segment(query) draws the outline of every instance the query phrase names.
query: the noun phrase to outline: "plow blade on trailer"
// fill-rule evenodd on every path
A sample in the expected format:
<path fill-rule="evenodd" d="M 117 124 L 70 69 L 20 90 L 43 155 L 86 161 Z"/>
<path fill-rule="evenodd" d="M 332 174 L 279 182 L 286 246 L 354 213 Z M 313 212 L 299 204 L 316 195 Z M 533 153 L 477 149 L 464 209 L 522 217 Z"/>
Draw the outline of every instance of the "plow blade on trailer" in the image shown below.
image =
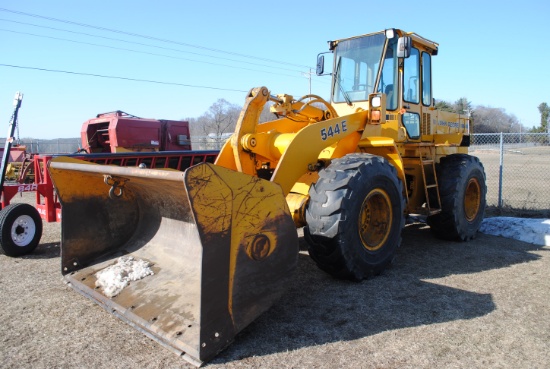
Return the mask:
<path fill-rule="evenodd" d="M 61 259 L 64 278 L 74 289 L 99 304 L 107 310 L 196 365 L 209 360 L 231 342 L 236 334 L 271 306 L 284 292 L 286 283 L 296 266 L 298 253 L 297 233 L 280 186 L 271 182 L 206 163 L 192 167 L 184 172 L 99 165 L 59 156 L 51 161 L 49 170 L 62 206 L 62 222 Z M 132 260 L 148 271 L 135 278 L 137 267 L 126 269 L 120 267 L 121 259 Z M 100 275 L 102 280 L 110 276 L 115 289 L 99 283 Z"/>

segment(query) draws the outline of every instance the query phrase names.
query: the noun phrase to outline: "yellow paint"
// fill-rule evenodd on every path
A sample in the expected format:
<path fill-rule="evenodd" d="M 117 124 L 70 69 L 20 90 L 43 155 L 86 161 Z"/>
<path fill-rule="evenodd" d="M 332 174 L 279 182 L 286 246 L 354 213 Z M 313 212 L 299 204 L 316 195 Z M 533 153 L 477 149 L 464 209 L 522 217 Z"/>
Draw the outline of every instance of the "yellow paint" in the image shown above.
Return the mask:
<path fill-rule="evenodd" d="M 459 133 L 450 133 L 448 134 L 442 134 L 434 135 L 433 138 L 435 145 L 439 144 L 451 146 L 459 146 L 463 138 L 463 134 Z"/>
<path fill-rule="evenodd" d="M 244 135 L 256 132 L 257 123 L 262 109 L 269 97 L 269 91 L 264 87 L 260 87 L 251 89 L 248 96 L 245 101 L 243 109 L 239 117 L 235 130 L 235 132 L 229 140 L 233 149 L 233 155 L 235 160 L 235 164 L 238 171 L 252 175 L 255 174 L 256 163 L 254 158 L 245 151 L 242 146 L 241 140 Z"/>
<path fill-rule="evenodd" d="M 233 148 L 231 143 L 231 139 L 226 141 L 216 159 L 215 164 L 226 168 L 231 169 L 236 171 L 237 168 L 233 154 Z"/>
<path fill-rule="evenodd" d="M 305 216 L 306 206 L 310 196 L 297 193 L 289 193 L 286 197 L 286 201 L 289 207 L 294 223 L 297 228 L 302 227 L 306 225 Z"/>
<path fill-rule="evenodd" d="M 328 120 L 309 125 L 300 130 L 283 154 L 273 175 L 272 181 L 280 184 L 285 194 L 288 194 L 298 179 L 309 170 L 313 169 L 322 150 L 336 143 L 362 129 L 366 123 L 368 112 L 364 111 L 344 117 L 341 117 Z M 339 133 L 334 134 L 337 126 Z M 332 135 L 329 134 L 329 129 L 332 129 Z M 357 141 L 360 137 L 356 135 Z"/>
<path fill-rule="evenodd" d="M 464 206 L 465 216 L 468 221 L 473 221 L 477 216 L 480 210 L 481 204 L 481 186 L 477 178 L 471 178 L 468 183 L 466 188 L 464 200 Z"/>
<path fill-rule="evenodd" d="M 187 189 L 194 213 L 196 224 L 208 234 L 225 231 L 230 233 L 230 253 L 228 282 L 229 286 L 228 306 L 229 312 L 233 317 L 233 302 L 235 279 L 235 274 L 239 267 L 238 262 L 240 254 L 245 253 L 249 259 L 258 262 L 268 257 L 279 247 L 285 247 L 278 242 L 280 232 L 288 232 L 280 227 L 278 218 L 291 216 L 286 203 L 285 198 L 278 184 L 224 168 L 216 165 L 206 164 L 200 166 L 187 169 Z M 257 264 L 256 268 L 261 268 L 261 264 Z"/>
<path fill-rule="evenodd" d="M 81 198 L 88 198 L 98 196 L 108 196 L 109 187 L 107 185 L 103 186 L 90 186 L 89 181 L 89 175 L 90 174 L 57 169 L 50 166 L 49 170 L 55 180 L 55 187 L 60 197 L 70 201 Z M 57 162 L 58 162 L 98 166 L 99 164 L 84 161 L 67 157 L 58 157 L 51 160 Z"/>
<path fill-rule="evenodd" d="M 358 220 L 359 224 L 359 233 L 363 246 L 370 251 L 375 251 L 381 248 L 385 243 L 390 235 L 393 213 L 391 201 L 388 194 L 382 189 L 376 188 L 369 192 L 362 203 Z"/>
<path fill-rule="evenodd" d="M 402 157 L 394 140 L 386 137 L 369 137 L 361 140 L 358 145 L 362 152 L 368 153 L 386 158 L 396 169 L 397 173 L 403 184 L 406 184 L 406 180 Z"/>

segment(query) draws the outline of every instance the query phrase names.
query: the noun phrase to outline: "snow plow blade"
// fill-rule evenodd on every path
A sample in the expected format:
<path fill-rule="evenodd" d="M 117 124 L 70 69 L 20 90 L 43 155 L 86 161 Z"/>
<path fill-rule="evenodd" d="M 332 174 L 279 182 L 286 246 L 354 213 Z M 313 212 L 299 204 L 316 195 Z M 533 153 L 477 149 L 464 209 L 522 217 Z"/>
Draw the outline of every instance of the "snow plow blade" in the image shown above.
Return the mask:
<path fill-rule="evenodd" d="M 211 359 L 232 341 L 236 334 L 254 320 L 280 298 L 297 263 L 298 251 L 297 233 L 281 188 L 274 183 L 207 163 L 192 167 L 184 172 L 99 165 L 65 157 L 57 157 L 50 162 L 49 170 L 62 206 L 62 228 L 61 251 L 62 273 L 70 286 L 142 332 L 197 366 Z M 114 270 L 121 257 L 141 263 L 143 274 L 134 280 L 136 268 L 111 273 L 111 279 L 118 289 L 113 290 L 98 282 L 100 272 Z M 120 283 L 129 280 L 121 289 Z"/>

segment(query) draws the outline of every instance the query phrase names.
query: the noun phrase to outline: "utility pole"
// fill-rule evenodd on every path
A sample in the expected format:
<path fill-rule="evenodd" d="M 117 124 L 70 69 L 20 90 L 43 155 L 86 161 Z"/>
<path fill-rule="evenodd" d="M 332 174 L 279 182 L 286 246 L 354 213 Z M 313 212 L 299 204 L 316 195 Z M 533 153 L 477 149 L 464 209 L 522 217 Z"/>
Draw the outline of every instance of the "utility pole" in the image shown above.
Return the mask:
<path fill-rule="evenodd" d="M 312 90 L 311 91 L 312 85 L 312 79 L 313 69 L 311 68 L 309 68 L 309 72 L 305 72 L 301 74 L 307 77 L 305 78 L 308 78 L 309 84 L 309 93 L 311 96 Z"/>

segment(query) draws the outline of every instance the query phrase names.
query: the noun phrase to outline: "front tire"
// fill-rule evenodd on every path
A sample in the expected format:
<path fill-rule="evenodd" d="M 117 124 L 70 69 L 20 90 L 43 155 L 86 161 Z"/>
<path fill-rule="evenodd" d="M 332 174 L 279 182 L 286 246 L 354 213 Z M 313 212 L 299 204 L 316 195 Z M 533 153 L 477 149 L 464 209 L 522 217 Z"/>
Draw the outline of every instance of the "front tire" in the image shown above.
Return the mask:
<path fill-rule="evenodd" d="M 474 238 L 480 227 L 483 219 L 486 202 L 486 179 L 483 166 L 477 157 L 464 154 L 454 154 L 442 158 L 438 168 L 437 174 L 439 186 L 442 212 L 427 218 L 427 222 L 436 237 L 447 240 L 469 241 Z"/>
<path fill-rule="evenodd" d="M 0 211 L 0 252 L 8 256 L 20 256 L 30 253 L 38 246 L 42 233 L 42 220 L 36 208 L 28 204 L 22 203 L 15 203 L 7 206 Z"/>
<path fill-rule="evenodd" d="M 310 189 L 310 199 L 306 212 L 307 225 L 304 230 L 305 237 L 309 245 L 309 254 L 321 269 L 336 277 L 355 280 L 360 280 L 378 274 L 390 264 L 401 241 L 401 232 L 404 225 L 403 209 L 404 205 L 402 186 L 394 167 L 381 157 L 365 154 L 351 154 L 335 160 L 326 168 L 319 171 L 319 179 Z"/>

